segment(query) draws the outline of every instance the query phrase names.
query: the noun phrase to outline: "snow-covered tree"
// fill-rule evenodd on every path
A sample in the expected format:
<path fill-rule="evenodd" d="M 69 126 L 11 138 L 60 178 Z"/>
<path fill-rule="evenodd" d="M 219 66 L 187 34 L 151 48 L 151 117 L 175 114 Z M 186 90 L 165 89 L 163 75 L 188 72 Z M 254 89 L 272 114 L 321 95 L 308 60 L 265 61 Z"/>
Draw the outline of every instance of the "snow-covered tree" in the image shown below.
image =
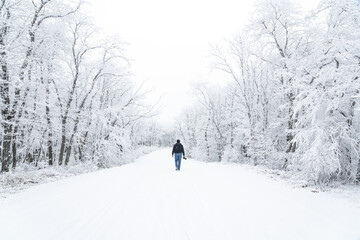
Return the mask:
<path fill-rule="evenodd" d="M 132 126 L 138 121 L 153 114 L 153 108 L 142 104 L 144 92 L 132 82 L 129 76 L 129 64 L 124 54 L 123 45 L 111 37 L 105 37 L 84 14 L 81 1 L 36 0 L 3 0 L 0 5 L 0 71 L 1 81 L 0 85 L 1 129 L 1 172 L 7 172 L 20 166 L 32 166 L 40 168 L 53 165 L 66 165 L 89 161 L 104 167 L 121 160 L 124 154 L 133 148 L 130 136 Z"/>
<path fill-rule="evenodd" d="M 355 181 L 359 180 L 359 150 L 360 142 L 359 99 L 360 84 L 359 80 L 360 48 L 359 42 L 360 32 L 360 9 L 359 2 L 355 0 L 324 0 L 310 13 L 302 13 L 292 0 L 263 0 L 258 3 L 251 22 L 245 31 L 224 44 L 213 49 L 215 67 L 227 74 L 232 81 L 227 88 L 199 88 L 199 103 L 191 110 L 195 112 L 179 120 L 179 131 L 191 144 L 195 155 L 204 160 L 220 159 L 224 161 L 249 162 L 255 164 L 264 164 L 270 167 L 299 172 L 304 179 L 314 183 L 329 182 L 334 180 Z"/>

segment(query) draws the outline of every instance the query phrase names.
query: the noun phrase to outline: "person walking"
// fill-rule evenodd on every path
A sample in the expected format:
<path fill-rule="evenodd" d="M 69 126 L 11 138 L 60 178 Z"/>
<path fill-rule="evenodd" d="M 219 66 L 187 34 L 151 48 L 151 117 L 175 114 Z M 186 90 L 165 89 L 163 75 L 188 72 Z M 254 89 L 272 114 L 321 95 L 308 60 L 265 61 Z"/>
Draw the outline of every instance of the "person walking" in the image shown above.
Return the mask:
<path fill-rule="evenodd" d="M 184 148 L 182 144 L 181 144 L 179 139 L 178 139 L 176 144 L 174 144 L 172 152 L 172 156 L 173 158 L 175 154 L 175 161 L 176 171 L 180 171 L 181 159 L 183 154 L 183 158 L 186 160 Z"/>

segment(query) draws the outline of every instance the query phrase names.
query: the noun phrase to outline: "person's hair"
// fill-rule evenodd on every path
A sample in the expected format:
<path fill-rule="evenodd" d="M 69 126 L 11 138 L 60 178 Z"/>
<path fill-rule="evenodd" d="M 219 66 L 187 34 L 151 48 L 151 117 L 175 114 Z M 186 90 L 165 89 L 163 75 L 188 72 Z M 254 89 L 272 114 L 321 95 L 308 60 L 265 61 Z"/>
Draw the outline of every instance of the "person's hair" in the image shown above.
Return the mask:
<path fill-rule="evenodd" d="M 177 143 L 180 143 L 180 140 L 178 138 Z"/>

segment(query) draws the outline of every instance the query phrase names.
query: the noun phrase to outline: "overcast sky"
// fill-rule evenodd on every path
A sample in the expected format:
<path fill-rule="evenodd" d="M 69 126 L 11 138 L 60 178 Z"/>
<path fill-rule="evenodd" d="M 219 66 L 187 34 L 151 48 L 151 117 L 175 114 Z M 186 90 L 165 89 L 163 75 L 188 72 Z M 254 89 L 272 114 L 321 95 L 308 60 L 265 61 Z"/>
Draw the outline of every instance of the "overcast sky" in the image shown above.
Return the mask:
<path fill-rule="evenodd" d="M 193 103 L 192 94 L 192 86 L 198 81 L 224 81 L 223 75 L 211 70 L 210 45 L 214 45 L 239 32 L 246 23 L 250 15 L 254 1 L 224 0 L 184 0 L 180 1 L 166 0 L 131 0 L 127 1 L 109 0 L 92 0 L 92 13 L 95 23 L 104 29 L 106 33 L 118 35 L 120 39 L 128 43 L 127 56 L 132 59 L 132 71 L 136 80 L 146 82 L 146 87 L 154 90 L 149 97 L 149 101 L 154 101 L 161 96 L 162 110 L 157 118 L 162 125 L 170 126 L 174 120 L 185 108 Z M 315 1 L 303 0 L 303 4 L 310 5 Z"/>

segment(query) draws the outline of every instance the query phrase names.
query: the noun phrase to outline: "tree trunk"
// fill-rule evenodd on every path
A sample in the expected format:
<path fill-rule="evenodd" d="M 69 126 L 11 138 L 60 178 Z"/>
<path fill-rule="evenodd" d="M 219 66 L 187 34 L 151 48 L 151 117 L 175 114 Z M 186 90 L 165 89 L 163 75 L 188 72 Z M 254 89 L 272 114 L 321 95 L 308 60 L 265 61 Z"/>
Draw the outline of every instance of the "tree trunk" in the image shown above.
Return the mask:
<path fill-rule="evenodd" d="M 207 156 L 208 157 L 207 161 L 209 161 L 210 153 L 210 147 L 208 141 L 208 130 L 210 122 L 210 118 L 208 118 L 208 119 L 204 135 L 204 139 L 206 144 L 205 143 Z"/>
<path fill-rule="evenodd" d="M 53 154 L 52 131 L 52 127 L 50 113 L 49 98 L 50 92 L 49 88 L 50 82 L 49 78 L 46 85 L 46 108 L 45 106 L 46 114 L 47 126 L 48 134 L 47 149 L 48 147 L 47 153 L 48 151 L 48 163 L 51 167 L 53 164 Z"/>
<path fill-rule="evenodd" d="M 70 159 L 72 147 L 75 135 L 77 133 L 78 125 L 80 121 L 80 112 L 79 110 L 78 115 L 75 121 L 72 135 L 71 135 L 67 149 L 65 160 L 65 166 L 68 165 Z"/>
<path fill-rule="evenodd" d="M 65 162 L 65 166 L 67 166 L 69 162 L 71 154 L 72 148 L 72 143 L 69 143 L 69 144 L 66 150 Z"/>
<path fill-rule="evenodd" d="M 9 171 L 9 167 L 11 163 L 11 143 L 12 129 L 11 124 L 7 123 L 5 123 L 4 125 L 3 123 L 4 131 L 4 135 L 3 144 L 2 149 L 3 147 L 2 156 L 2 165 L 1 172 L 7 172 Z"/>
<path fill-rule="evenodd" d="M 58 164 L 61 166 L 63 162 L 63 157 L 65 149 L 66 137 L 65 133 L 66 127 L 65 128 L 66 122 L 66 120 L 62 119 L 62 135 L 60 149 L 59 153 L 59 157 Z"/>
<path fill-rule="evenodd" d="M 289 131 L 286 138 L 287 143 L 288 147 L 287 148 L 286 153 L 294 153 L 296 149 L 296 142 L 293 141 L 293 140 L 295 136 L 293 132 L 295 126 L 294 126 L 296 122 L 296 118 L 294 116 L 294 103 L 295 97 L 293 92 L 292 92 L 288 94 L 289 102 L 290 102 L 289 111 L 288 130 Z M 286 169 L 288 164 L 288 158 L 285 158 L 284 165 L 283 163 L 283 168 Z"/>
<path fill-rule="evenodd" d="M 1 71 L 2 69 L 1 78 L 2 82 L 0 86 L 1 96 L 3 103 L 3 108 L 1 112 L 3 120 L 2 124 L 3 126 L 3 130 L 2 153 L 2 163 L 1 172 L 8 172 L 11 161 L 11 144 L 12 124 L 13 118 L 10 112 L 10 106 L 9 83 L 9 79 L 7 61 L 7 55 L 5 45 L 5 38 L 8 32 L 9 28 L 7 22 L 10 18 L 10 13 L 9 9 L 6 9 L 5 22 L 0 31 L 0 43 L 1 55 L 0 53 L 1 59 Z"/>

